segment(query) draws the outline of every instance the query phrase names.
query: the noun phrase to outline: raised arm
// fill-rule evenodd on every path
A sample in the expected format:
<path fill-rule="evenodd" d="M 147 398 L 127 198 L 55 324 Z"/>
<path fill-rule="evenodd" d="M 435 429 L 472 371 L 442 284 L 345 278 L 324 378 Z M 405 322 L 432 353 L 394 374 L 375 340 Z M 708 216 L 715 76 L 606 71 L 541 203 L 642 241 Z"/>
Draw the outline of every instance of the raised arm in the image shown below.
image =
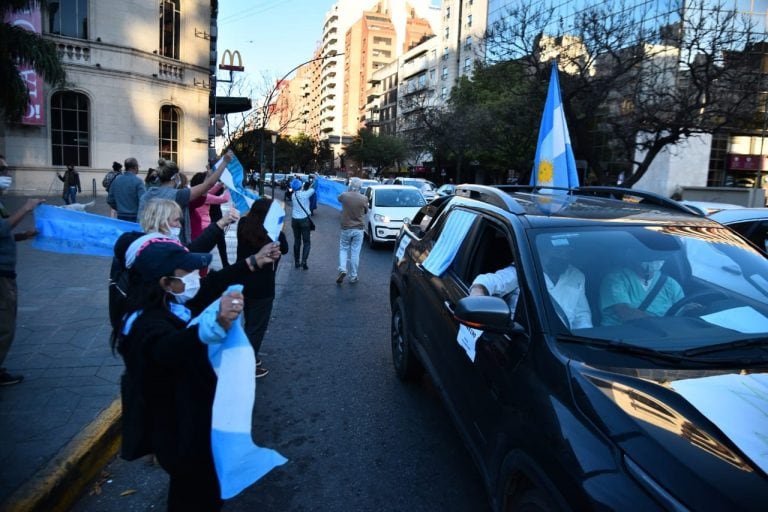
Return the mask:
<path fill-rule="evenodd" d="M 224 170 L 231 161 L 233 157 L 232 151 L 230 149 L 223 157 L 221 162 L 214 172 L 208 174 L 203 182 L 190 188 L 190 201 L 191 201 L 200 197 L 208 191 L 220 178 Z"/>

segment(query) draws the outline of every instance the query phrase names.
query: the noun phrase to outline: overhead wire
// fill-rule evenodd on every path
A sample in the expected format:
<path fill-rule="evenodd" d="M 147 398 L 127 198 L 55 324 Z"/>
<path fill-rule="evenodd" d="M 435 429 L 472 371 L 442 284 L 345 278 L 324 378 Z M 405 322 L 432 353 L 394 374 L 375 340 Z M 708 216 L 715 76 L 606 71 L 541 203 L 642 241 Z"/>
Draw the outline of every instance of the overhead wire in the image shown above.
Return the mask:
<path fill-rule="evenodd" d="M 280 6 L 280 5 L 288 3 L 289 0 L 271 0 L 273 1 L 268 1 L 263 5 L 258 5 L 224 17 L 218 18 L 218 23 L 227 23 L 231 21 L 239 21 L 273 9 Z"/>

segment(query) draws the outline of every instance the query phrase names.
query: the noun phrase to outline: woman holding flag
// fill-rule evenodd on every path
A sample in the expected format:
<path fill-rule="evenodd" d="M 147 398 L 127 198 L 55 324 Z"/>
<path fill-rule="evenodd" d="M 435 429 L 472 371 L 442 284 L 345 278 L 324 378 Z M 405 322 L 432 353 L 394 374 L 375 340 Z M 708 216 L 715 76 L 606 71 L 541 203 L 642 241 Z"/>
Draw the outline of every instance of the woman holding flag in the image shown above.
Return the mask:
<path fill-rule="evenodd" d="M 246 334 L 253 348 L 256 359 L 256 378 L 267 376 L 268 370 L 262 367 L 259 352 L 269 321 L 275 296 L 275 273 L 279 256 L 273 265 L 259 268 L 245 277 L 243 293 L 245 297 L 245 306 L 244 313 Z M 242 260 L 272 240 L 265 226 L 265 221 L 271 208 L 279 208 L 278 204 L 272 199 L 262 197 L 254 202 L 247 215 L 240 220 L 237 230 L 237 259 Z M 285 255 L 288 251 L 288 243 L 284 232 L 280 229 L 276 242 L 279 242 L 280 253 Z"/>

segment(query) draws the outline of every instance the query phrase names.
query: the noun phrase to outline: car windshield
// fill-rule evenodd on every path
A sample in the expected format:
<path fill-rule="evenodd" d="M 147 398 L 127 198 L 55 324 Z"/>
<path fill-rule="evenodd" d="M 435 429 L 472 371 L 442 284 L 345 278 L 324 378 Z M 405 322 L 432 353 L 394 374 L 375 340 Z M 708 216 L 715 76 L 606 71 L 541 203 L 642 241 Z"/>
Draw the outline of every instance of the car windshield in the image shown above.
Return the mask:
<path fill-rule="evenodd" d="M 417 188 L 423 192 L 432 192 L 435 190 L 429 182 L 413 179 L 403 179 L 402 182 L 403 185 L 412 186 Z"/>
<path fill-rule="evenodd" d="M 417 190 L 406 188 L 401 189 L 386 189 L 378 190 L 375 196 L 374 205 L 378 207 L 420 207 L 426 204 L 422 195 Z"/>
<path fill-rule="evenodd" d="M 685 226 L 648 226 L 558 231 L 536 231 L 534 247 L 540 287 L 547 300 L 548 318 L 562 331 L 578 337 L 620 342 L 655 350 L 675 351 L 693 349 L 745 339 L 768 338 L 768 259 L 726 228 Z"/>

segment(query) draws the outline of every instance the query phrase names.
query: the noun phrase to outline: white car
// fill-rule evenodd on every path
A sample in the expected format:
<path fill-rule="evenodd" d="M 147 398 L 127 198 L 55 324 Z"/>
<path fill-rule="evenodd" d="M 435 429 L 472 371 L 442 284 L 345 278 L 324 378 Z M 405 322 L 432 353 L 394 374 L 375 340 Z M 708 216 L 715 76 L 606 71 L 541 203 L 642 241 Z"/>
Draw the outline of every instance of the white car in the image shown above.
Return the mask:
<path fill-rule="evenodd" d="M 427 202 L 419 189 L 411 186 L 397 185 L 372 185 L 367 188 L 365 194 L 369 201 L 369 208 L 366 217 L 365 233 L 372 248 L 382 242 L 394 242 L 403 224 L 409 222 Z"/>
<path fill-rule="evenodd" d="M 397 178 L 394 183 L 415 187 L 420 190 L 426 201 L 429 202 L 433 200 L 436 196 L 436 187 L 434 183 L 422 178 Z"/>
<path fill-rule="evenodd" d="M 751 208 L 740 207 L 734 208 L 722 209 L 708 215 L 708 217 L 732 229 L 748 239 L 758 247 L 768 253 L 768 208 Z"/>

